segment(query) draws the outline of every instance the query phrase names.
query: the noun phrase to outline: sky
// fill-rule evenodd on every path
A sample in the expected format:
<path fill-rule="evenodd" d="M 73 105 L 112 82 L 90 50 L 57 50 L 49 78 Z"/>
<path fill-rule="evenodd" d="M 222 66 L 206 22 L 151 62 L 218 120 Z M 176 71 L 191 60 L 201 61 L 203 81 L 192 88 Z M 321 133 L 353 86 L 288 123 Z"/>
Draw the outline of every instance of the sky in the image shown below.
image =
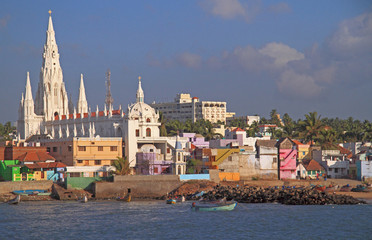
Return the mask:
<path fill-rule="evenodd" d="M 243 0 L 95 1 L 2 1 L 0 12 L 0 123 L 17 121 L 20 96 L 25 90 L 26 72 L 29 71 L 34 98 L 37 90 L 48 21 L 48 11 L 51 10 L 67 93 L 71 94 L 75 107 L 79 92 L 80 74 L 84 74 L 84 81 L 88 103 L 94 111 L 97 105 L 103 110 L 105 95 L 105 74 L 108 68 L 111 72 L 111 90 L 116 110 L 120 105 L 124 109 L 134 101 L 140 75 L 146 103 L 173 101 L 177 93 L 187 93 L 206 101 L 227 101 L 227 111 L 234 112 L 239 116 L 257 114 L 267 118 L 272 108 L 282 114 L 287 113 L 294 119 L 304 118 L 305 114 L 316 110 L 322 117 L 352 118 L 372 121 L 372 1 L 354 0 L 277 1 Z"/>

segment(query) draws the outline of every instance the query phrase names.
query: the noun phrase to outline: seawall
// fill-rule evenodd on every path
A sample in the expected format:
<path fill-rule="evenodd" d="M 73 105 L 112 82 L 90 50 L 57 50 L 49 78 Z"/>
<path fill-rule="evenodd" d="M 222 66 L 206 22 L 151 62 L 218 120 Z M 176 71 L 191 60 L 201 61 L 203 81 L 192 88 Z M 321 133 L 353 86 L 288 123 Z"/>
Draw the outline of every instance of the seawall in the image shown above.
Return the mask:
<path fill-rule="evenodd" d="M 11 192 L 17 190 L 30 190 L 35 189 L 46 190 L 51 188 L 53 184 L 53 181 L 49 180 L 45 180 L 47 181 L 28 181 L 8 182 L 0 182 L 0 194 L 10 193 Z"/>
<path fill-rule="evenodd" d="M 181 182 L 178 175 L 158 175 L 154 176 L 136 175 L 132 176 L 114 176 L 114 182 L 96 182 L 94 185 L 94 194 L 96 199 L 104 199 L 113 198 L 126 195 L 129 189 L 133 198 L 158 198 L 163 196 L 180 186 Z"/>

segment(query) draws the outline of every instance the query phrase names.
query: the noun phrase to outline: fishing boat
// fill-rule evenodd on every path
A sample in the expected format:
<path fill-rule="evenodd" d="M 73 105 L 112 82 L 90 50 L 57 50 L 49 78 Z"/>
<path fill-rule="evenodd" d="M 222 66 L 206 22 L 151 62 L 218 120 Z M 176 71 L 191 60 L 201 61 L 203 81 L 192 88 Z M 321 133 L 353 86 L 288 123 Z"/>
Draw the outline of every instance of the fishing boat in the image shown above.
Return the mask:
<path fill-rule="evenodd" d="M 15 198 L 7 202 L 9 204 L 14 205 L 19 203 L 21 198 L 20 194 L 19 196 L 18 194 Z"/>
<path fill-rule="evenodd" d="M 176 204 L 176 200 L 174 199 L 169 199 L 165 202 L 168 204 Z"/>
<path fill-rule="evenodd" d="M 80 202 L 85 203 L 89 202 L 88 201 L 88 200 L 87 196 L 83 195 L 85 196 L 81 199 L 80 198 Z"/>
<path fill-rule="evenodd" d="M 233 210 L 237 206 L 237 202 L 233 201 L 229 201 L 221 203 L 219 202 L 201 203 L 202 202 L 197 203 L 193 202 L 192 207 L 191 207 L 193 211 L 229 211 Z"/>
<path fill-rule="evenodd" d="M 29 196 L 30 195 L 51 195 L 51 192 L 49 192 L 46 190 L 35 189 L 33 190 L 21 190 L 13 191 L 14 194 L 19 195 Z"/>
<path fill-rule="evenodd" d="M 129 202 L 131 201 L 131 195 L 130 194 L 128 195 L 124 196 L 126 197 L 121 197 L 117 198 L 118 201 L 122 201 Z"/>

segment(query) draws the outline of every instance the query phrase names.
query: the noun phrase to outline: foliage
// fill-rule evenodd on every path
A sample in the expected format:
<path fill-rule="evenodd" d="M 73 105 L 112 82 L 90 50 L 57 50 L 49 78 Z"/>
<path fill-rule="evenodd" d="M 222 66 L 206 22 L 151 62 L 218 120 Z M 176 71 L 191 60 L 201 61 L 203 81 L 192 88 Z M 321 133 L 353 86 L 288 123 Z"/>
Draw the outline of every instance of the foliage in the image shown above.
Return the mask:
<path fill-rule="evenodd" d="M 186 172 L 188 174 L 197 174 L 201 172 L 201 168 L 203 164 L 201 160 L 194 159 L 190 159 L 187 161 Z"/>
<path fill-rule="evenodd" d="M 211 122 L 200 119 L 201 120 L 197 120 L 194 124 L 191 120 L 188 120 L 184 123 L 177 120 L 172 120 L 167 122 L 165 125 L 167 131 L 167 135 L 170 136 L 174 136 L 179 132 L 191 132 L 203 135 L 207 140 L 213 139 L 214 138 L 219 137 L 220 134 L 215 134 L 214 131 L 213 126 Z"/>
<path fill-rule="evenodd" d="M 116 168 L 115 174 L 120 175 L 126 175 L 130 174 L 130 170 L 129 161 L 128 162 L 127 157 L 118 157 L 117 156 L 118 160 L 113 162 L 112 165 L 113 166 Z"/>
<path fill-rule="evenodd" d="M 10 138 L 9 134 L 15 132 L 16 128 L 17 127 L 12 126 L 10 121 L 9 123 L 9 121 L 4 124 L 4 125 L 0 123 L 0 136 L 4 137 L 3 138 L 3 140 L 11 140 L 11 136 Z"/>

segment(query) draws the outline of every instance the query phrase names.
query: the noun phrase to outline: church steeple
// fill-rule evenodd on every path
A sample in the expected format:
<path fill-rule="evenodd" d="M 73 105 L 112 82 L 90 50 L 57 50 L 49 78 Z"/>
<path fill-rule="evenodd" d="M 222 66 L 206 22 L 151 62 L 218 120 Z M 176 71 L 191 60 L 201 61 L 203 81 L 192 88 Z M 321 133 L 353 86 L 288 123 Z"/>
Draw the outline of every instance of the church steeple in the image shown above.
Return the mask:
<path fill-rule="evenodd" d="M 139 76 L 138 79 L 139 80 L 137 93 L 136 96 L 136 102 L 144 102 L 144 93 L 141 86 L 141 76 Z"/>
<path fill-rule="evenodd" d="M 85 89 L 83 79 L 83 74 L 81 74 L 80 86 L 79 91 L 79 98 L 77 104 L 77 112 L 80 113 L 87 113 L 88 111 L 88 104 L 86 98 Z"/>
<path fill-rule="evenodd" d="M 32 101 L 33 104 L 33 100 L 31 86 L 30 81 L 29 72 L 27 72 L 26 82 L 25 93 L 25 101 Z"/>
<path fill-rule="evenodd" d="M 67 93 L 65 89 L 65 85 L 63 81 L 63 75 L 62 70 L 60 65 L 58 47 L 56 41 L 52 18 L 51 15 L 51 11 L 49 11 L 49 15 L 48 28 L 46 32 L 46 40 L 44 45 L 44 49 L 42 57 L 42 65 L 40 73 L 40 79 L 37 92 L 35 99 L 35 113 L 38 115 L 44 115 L 44 119 L 47 121 L 49 120 L 53 120 L 56 115 L 65 115 L 69 113 L 68 108 L 68 98 Z"/>

